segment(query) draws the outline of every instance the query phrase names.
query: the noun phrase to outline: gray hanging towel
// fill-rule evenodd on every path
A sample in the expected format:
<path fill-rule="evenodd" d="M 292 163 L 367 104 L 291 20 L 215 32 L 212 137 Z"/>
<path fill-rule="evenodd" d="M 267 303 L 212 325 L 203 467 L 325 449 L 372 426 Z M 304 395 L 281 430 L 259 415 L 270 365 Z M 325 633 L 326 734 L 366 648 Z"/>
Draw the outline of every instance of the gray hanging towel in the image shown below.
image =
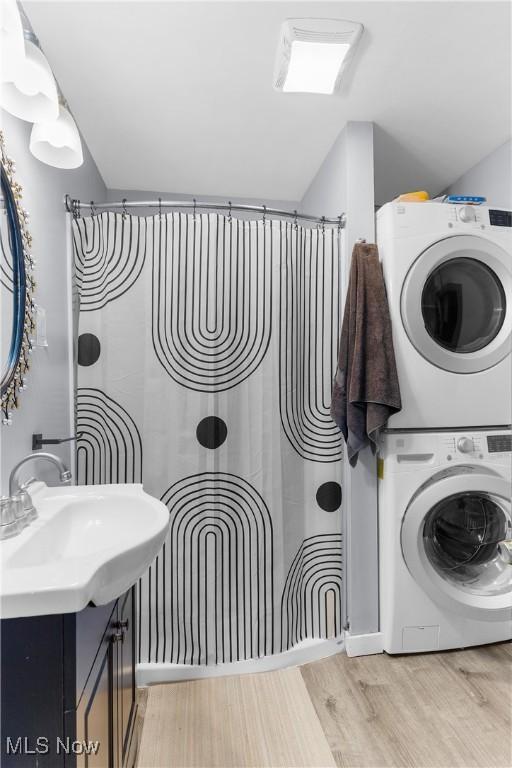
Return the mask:
<path fill-rule="evenodd" d="M 391 326 L 387 296 L 377 246 L 372 244 L 357 243 L 353 250 L 350 274 L 341 335 L 338 366 L 334 382 L 331 406 L 331 416 L 343 434 L 350 464 L 356 466 L 359 451 L 369 444 L 374 452 L 379 431 L 391 415 L 401 410 L 401 399 L 393 346 Z"/>

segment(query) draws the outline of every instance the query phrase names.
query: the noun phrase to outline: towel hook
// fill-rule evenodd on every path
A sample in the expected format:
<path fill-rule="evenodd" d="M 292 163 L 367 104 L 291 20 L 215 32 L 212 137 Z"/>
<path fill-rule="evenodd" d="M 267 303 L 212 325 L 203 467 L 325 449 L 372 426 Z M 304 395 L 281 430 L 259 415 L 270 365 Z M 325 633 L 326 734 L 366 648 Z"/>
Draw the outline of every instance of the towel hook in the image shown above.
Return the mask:
<path fill-rule="evenodd" d="M 367 242 L 365 238 L 358 238 L 356 242 L 359 244 L 365 244 Z"/>
<path fill-rule="evenodd" d="M 122 216 L 123 222 L 126 218 L 127 214 L 127 210 L 126 206 L 127 200 L 126 198 L 123 198 L 122 203 Z"/>

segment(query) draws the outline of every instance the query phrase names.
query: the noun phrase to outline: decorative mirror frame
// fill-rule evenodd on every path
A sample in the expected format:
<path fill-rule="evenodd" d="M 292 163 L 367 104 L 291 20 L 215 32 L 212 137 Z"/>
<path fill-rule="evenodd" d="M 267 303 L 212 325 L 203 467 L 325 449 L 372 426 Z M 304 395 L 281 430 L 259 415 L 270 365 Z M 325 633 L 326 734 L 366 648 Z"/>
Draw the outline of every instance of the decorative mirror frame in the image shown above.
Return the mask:
<path fill-rule="evenodd" d="M 0 159 L 2 176 L 8 184 L 12 193 L 14 208 L 10 213 L 16 216 L 19 227 L 20 241 L 17 245 L 18 252 L 13 255 L 13 271 L 16 261 L 21 265 L 20 273 L 25 285 L 20 286 L 15 279 L 14 284 L 18 294 L 18 298 L 14 305 L 17 321 L 19 325 L 19 339 L 15 349 L 11 349 L 6 374 L 1 377 L 0 406 L 2 413 L 2 423 L 10 426 L 12 422 L 12 410 L 19 408 L 19 392 L 26 388 L 26 374 L 30 368 L 30 357 L 33 347 L 31 335 L 35 327 L 33 314 L 35 305 L 32 299 L 35 283 L 32 273 L 34 266 L 34 260 L 30 252 L 32 245 L 32 238 L 27 227 L 28 213 L 21 205 L 22 187 L 15 179 L 15 165 L 13 160 L 7 156 L 3 134 L 0 130 Z M 21 246 L 22 253 L 18 253 Z"/>

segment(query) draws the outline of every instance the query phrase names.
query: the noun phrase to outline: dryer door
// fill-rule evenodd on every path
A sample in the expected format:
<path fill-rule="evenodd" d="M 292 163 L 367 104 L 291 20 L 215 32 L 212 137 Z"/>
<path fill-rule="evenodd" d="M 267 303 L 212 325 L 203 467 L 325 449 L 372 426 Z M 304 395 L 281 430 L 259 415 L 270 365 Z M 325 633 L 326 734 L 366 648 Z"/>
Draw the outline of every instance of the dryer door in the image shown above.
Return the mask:
<path fill-rule="evenodd" d="M 401 535 L 402 553 L 411 575 L 435 602 L 469 617 L 490 620 L 505 620 L 512 617 L 512 554 L 509 548 L 512 544 L 511 491 L 510 483 L 499 477 L 472 468 L 460 469 L 450 473 L 440 473 L 440 478 L 425 485 L 411 501 L 403 518 Z"/>
<path fill-rule="evenodd" d="M 410 340 L 420 354 L 437 367 L 457 373 L 473 373 L 492 367 L 511 352 L 512 308 L 507 307 L 507 296 L 512 295 L 512 274 L 508 266 L 511 258 L 501 247 L 481 237 L 469 235 L 448 237 L 432 245 L 420 254 L 409 270 L 402 289 L 401 302 L 402 320 Z"/>

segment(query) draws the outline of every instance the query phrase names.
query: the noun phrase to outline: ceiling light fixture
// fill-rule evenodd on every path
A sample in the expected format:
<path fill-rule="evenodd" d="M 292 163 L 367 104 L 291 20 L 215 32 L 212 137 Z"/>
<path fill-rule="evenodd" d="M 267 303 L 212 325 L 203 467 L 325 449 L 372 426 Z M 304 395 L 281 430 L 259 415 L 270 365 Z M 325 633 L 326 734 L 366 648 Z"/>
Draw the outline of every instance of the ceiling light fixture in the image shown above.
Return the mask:
<path fill-rule="evenodd" d="M 51 68 L 30 25 L 28 18 L 21 7 L 19 11 L 16 0 L 2 0 L 2 13 L 0 19 L 0 40 L 2 44 L 0 64 L 0 105 L 14 116 L 33 123 L 29 145 L 31 153 L 43 163 L 61 169 L 75 169 L 83 164 L 83 153 L 80 135 L 74 119 L 53 75 Z"/>
<path fill-rule="evenodd" d="M 0 62 L 2 74 L 2 78 L 11 75 L 25 55 L 23 29 L 21 20 L 17 5 L 16 0 L 2 0 L 0 19 Z"/>
<path fill-rule="evenodd" d="M 83 154 L 81 141 L 78 129 L 65 101 L 61 99 L 57 120 L 35 123 L 31 132 L 29 147 L 32 154 L 45 164 L 62 169 L 75 169 L 83 164 Z"/>
<path fill-rule="evenodd" d="M 331 19 L 295 19 L 287 19 L 282 25 L 279 48 L 276 63 L 274 87 L 285 92 L 301 92 L 325 94 L 331 94 L 339 87 L 342 74 L 353 55 L 357 43 L 363 31 L 363 26 L 355 22 Z"/>
<path fill-rule="evenodd" d="M 55 120 L 59 113 L 59 106 L 56 82 L 49 64 L 32 32 L 24 30 L 25 39 L 24 44 L 25 56 L 12 67 L 7 67 L 6 72 L 2 67 L 0 87 L 0 105 L 13 115 L 19 118 L 30 122 L 47 121 Z"/>

